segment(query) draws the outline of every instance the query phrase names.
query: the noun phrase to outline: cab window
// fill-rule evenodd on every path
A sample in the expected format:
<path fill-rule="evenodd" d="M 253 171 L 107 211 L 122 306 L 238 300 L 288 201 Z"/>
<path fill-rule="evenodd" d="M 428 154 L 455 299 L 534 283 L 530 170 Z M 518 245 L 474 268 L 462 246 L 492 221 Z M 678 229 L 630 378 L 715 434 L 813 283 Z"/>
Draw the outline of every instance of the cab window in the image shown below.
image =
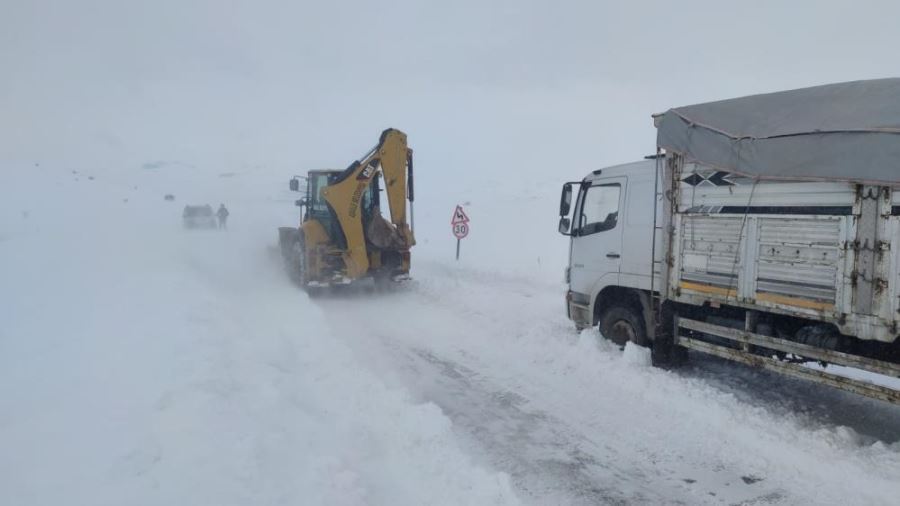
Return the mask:
<path fill-rule="evenodd" d="M 324 213 L 328 211 L 327 203 L 321 194 L 321 190 L 325 187 L 329 185 L 328 176 L 327 174 L 316 174 L 310 177 L 310 206 L 313 213 Z"/>
<path fill-rule="evenodd" d="M 608 230 L 615 228 L 618 220 L 621 184 L 610 184 L 598 185 L 587 187 L 582 196 L 578 225 L 579 235 L 587 235 Z"/>

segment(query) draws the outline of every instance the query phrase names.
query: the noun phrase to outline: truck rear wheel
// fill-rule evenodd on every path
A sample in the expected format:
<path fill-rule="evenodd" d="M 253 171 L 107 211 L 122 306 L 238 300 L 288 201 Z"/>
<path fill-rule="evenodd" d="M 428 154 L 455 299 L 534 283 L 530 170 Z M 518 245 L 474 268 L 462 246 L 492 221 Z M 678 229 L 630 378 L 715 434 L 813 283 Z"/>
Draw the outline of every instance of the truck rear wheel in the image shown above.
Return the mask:
<path fill-rule="evenodd" d="M 639 312 L 627 306 L 610 306 L 602 311 L 599 318 L 599 330 L 603 336 L 621 346 L 623 346 L 630 341 L 635 344 L 641 346 L 647 346 L 648 341 L 642 318 Z"/>

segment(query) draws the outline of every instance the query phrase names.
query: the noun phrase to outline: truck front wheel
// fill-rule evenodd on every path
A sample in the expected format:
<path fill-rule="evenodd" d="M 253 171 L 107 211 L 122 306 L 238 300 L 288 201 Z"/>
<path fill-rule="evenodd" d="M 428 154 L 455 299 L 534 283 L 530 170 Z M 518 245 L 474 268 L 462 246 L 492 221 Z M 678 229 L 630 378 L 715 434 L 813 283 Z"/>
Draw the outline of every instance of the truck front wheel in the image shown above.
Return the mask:
<path fill-rule="evenodd" d="M 646 331 L 644 327 L 643 320 L 639 312 L 628 306 L 611 306 L 603 309 L 599 317 L 599 330 L 603 336 L 621 346 L 623 346 L 630 341 L 636 345 L 647 346 L 648 342 Z"/>

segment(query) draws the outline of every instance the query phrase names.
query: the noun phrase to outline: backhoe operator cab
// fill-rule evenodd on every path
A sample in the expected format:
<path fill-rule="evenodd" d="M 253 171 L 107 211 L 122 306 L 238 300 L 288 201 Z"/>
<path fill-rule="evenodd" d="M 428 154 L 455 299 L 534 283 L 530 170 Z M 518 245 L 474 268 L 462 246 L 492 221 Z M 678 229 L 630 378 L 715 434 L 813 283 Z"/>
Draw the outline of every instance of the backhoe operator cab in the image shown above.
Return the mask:
<path fill-rule="evenodd" d="M 346 248 L 346 240 L 334 212 L 330 210 L 327 202 L 322 194 L 323 189 L 338 182 L 344 172 L 339 170 L 311 170 L 306 177 L 296 176 L 290 180 L 290 190 L 295 191 L 301 191 L 301 184 L 305 185 L 305 197 L 295 201 L 295 205 L 303 209 L 301 222 L 316 220 L 322 225 L 330 241 L 342 248 Z M 363 192 L 360 200 L 364 227 L 368 227 L 374 211 L 380 204 L 380 174 L 376 174 L 371 183 Z"/>
<path fill-rule="evenodd" d="M 640 294 L 651 289 L 651 256 L 654 221 L 654 206 L 656 160 L 643 161 L 591 171 L 582 181 L 565 183 L 561 192 L 559 232 L 570 237 L 569 266 L 566 270 L 566 280 L 569 286 L 566 298 L 567 313 L 579 329 L 599 324 L 604 335 L 615 341 L 633 340 L 639 344 L 646 339 L 648 324 L 644 319 L 642 309 L 650 300 Z"/>

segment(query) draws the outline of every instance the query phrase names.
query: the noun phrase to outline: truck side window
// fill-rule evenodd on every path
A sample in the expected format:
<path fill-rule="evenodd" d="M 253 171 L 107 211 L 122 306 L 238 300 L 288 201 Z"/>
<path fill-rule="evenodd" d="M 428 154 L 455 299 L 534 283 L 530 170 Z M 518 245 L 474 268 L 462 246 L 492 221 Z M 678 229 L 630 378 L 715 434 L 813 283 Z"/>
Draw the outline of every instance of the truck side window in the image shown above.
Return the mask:
<path fill-rule="evenodd" d="M 621 184 L 607 184 L 588 187 L 582 199 L 579 221 L 579 235 L 586 235 L 613 229 L 616 225 L 618 220 L 619 200 L 621 189 Z"/>

